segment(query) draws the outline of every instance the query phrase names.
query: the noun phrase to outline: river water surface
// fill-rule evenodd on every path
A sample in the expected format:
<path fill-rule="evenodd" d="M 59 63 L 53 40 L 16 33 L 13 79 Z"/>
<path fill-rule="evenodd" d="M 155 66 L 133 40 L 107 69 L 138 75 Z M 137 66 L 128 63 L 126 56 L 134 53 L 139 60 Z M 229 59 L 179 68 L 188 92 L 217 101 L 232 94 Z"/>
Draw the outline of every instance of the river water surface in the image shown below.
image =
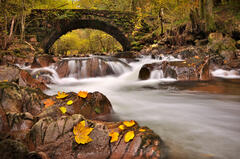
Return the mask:
<path fill-rule="evenodd" d="M 77 92 L 81 90 L 91 92 L 98 91 L 106 95 L 112 104 L 114 111 L 113 118 L 117 118 L 121 120 L 136 120 L 141 126 L 145 125 L 152 129 L 169 145 L 171 153 L 177 153 L 171 158 L 208 159 L 240 159 L 240 83 L 236 82 L 229 83 L 224 81 L 208 83 L 180 83 L 176 85 L 176 80 L 172 79 L 163 79 L 161 72 L 155 72 L 151 75 L 151 79 L 146 81 L 138 81 L 138 73 L 142 65 L 146 63 L 150 63 L 158 61 L 148 58 L 144 58 L 139 61 L 130 63 L 132 70 L 126 69 L 122 69 L 122 74 L 117 77 L 111 76 L 95 78 L 77 79 L 70 77 L 59 79 L 56 74 L 53 79 L 54 84 L 49 85 L 50 89 L 44 93 L 51 95 L 55 94 L 59 91 L 72 92 Z M 217 82 L 221 91 L 200 91 L 192 88 L 202 88 L 206 86 L 210 86 L 209 90 L 214 90 Z"/>

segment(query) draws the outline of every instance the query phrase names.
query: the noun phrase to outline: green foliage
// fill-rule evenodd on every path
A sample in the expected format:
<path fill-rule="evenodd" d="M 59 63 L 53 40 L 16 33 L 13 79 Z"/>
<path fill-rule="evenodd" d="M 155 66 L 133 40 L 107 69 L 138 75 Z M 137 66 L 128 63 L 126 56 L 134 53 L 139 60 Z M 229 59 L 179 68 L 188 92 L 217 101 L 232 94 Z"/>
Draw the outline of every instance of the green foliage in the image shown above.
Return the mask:
<path fill-rule="evenodd" d="M 73 55 L 84 54 L 102 52 L 114 52 L 122 49 L 121 46 L 114 38 L 107 34 L 101 31 L 88 29 L 83 29 L 85 30 L 75 30 L 64 35 L 58 40 L 55 43 L 52 48 L 53 53 L 68 55 Z"/>

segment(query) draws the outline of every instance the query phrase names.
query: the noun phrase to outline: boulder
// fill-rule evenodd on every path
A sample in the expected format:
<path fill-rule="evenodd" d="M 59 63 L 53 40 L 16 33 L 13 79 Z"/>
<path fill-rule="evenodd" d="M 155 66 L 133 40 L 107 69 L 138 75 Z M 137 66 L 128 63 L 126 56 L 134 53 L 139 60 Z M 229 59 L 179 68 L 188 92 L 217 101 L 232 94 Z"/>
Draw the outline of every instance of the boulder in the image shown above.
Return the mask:
<path fill-rule="evenodd" d="M 160 63 L 145 64 L 141 69 L 139 73 L 139 79 L 142 80 L 146 80 L 150 78 L 151 76 L 151 72 L 157 70 L 162 70 L 164 79 L 165 78 L 173 78 L 179 80 L 210 80 L 211 76 L 209 72 L 209 62 L 208 58 L 204 59 L 200 59 L 198 56 L 199 59 L 193 58 L 191 58 L 185 61 L 164 61 Z"/>
<path fill-rule="evenodd" d="M 12 83 L 4 82 L 0 82 L 0 97 L 1 95 L 0 101 L 0 105 L 2 108 L 4 112 L 24 113 L 27 112 L 31 113 L 32 115 L 36 115 L 40 113 L 42 108 L 41 107 L 40 101 L 48 97 L 44 94 L 38 89 L 34 89 L 27 87 L 22 87 L 16 84 Z"/>
<path fill-rule="evenodd" d="M 10 82 L 14 82 L 20 85 L 21 86 L 28 86 L 32 88 L 38 88 L 42 90 L 44 90 L 48 88 L 45 84 L 40 81 L 37 80 L 32 77 L 27 71 L 19 69 L 18 67 L 11 65 L 4 65 L 0 66 L 0 83 L 1 81 Z"/>
<path fill-rule="evenodd" d="M 48 99 L 52 100 L 54 104 L 53 104 L 49 107 L 43 109 L 43 111 L 36 117 L 41 118 L 49 116 L 55 119 L 63 115 L 59 108 L 61 107 L 65 107 L 66 109 L 66 115 L 81 114 L 87 118 L 90 119 L 94 119 L 99 118 L 102 116 L 108 115 L 112 112 L 113 112 L 111 104 L 109 100 L 102 94 L 98 92 L 90 93 L 89 92 L 87 96 L 88 97 L 84 98 L 79 97 L 76 93 L 70 92 L 66 98 L 62 99 L 57 99 L 55 95 L 49 98 Z M 67 105 L 67 102 L 71 100 L 72 101 L 74 102 L 70 105 Z M 43 106 L 45 100 L 44 100 L 40 102 L 42 103 Z"/>
<path fill-rule="evenodd" d="M 210 33 L 208 37 L 208 39 L 210 42 L 217 41 L 222 41 L 223 39 L 223 34 L 218 32 L 214 32 L 216 33 Z"/>
<path fill-rule="evenodd" d="M 119 158 L 131 159 L 136 158 L 156 158 L 163 159 L 167 158 L 168 149 L 165 145 L 161 138 L 157 135 L 151 130 L 146 127 L 142 128 L 136 123 L 134 126 L 121 130 L 117 127 L 124 123 L 120 122 L 106 122 L 86 120 L 83 116 L 76 114 L 71 116 L 63 116 L 55 120 L 51 118 L 45 118 L 41 119 L 34 125 L 29 133 L 26 143 L 28 147 L 31 151 L 43 152 L 50 158 L 60 159 L 78 158 L 76 159 L 95 158 L 99 158 L 103 159 L 112 158 L 110 159 Z M 84 144 L 78 144 L 75 140 L 73 131 L 73 127 L 82 121 L 85 121 L 87 127 L 93 128 L 89 135 L 89 137 L 93 140 L 88 143 Z M 114 142 L 110 142 L 111 138 L 109 135 L 112 131 L 119 133 L 118 139 Z M 128 131 L 133 131 L 134 135 L 133 139 L 127 142 L 125 140 L 125 136 Z"/>
<path fill-rule="evenodd" d="M 38 68 L 50 66 L 52 64 L 56 62 L 54 59 L 55 58 L 49 55 L 45 55 L 43 56 L 38 56 L 34 57 L 33 63 L 31 64 L 31 68 Z"/>
<path fill-rule="evenodd" d="M 78 59 L 64 60 L 60 61 L 55 65 L 56 71 L 58 74 L 60 78 L 67 77 L 71 76 L 79 79 L 84 78 L 99 77 L 111 75 L 118 75 L 122 73 L 119 69 L 120 67 L 120 69 L 124 67 L 130 69 L 131 67 L 127 64 L 115 58 L 106 58 L 96 57 L 92 57 L 90 58 L 84 58 Z"/>

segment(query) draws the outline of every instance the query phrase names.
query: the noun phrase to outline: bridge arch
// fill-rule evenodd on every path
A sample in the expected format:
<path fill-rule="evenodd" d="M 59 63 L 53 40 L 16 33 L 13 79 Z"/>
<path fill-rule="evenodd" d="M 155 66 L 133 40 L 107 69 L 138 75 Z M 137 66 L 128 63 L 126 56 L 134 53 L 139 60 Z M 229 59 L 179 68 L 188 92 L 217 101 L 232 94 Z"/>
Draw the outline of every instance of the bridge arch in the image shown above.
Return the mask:
<path fill-rule="evenodd" d="M 61 21 L 56 27 L 49 35 L 45 37 L 41 43 L 41 45 L 45 52 L 47 53 L 53 44 L 63 35 L 73 30 L 80 29 L 93 29 L 100 30 L 110 35 L 116 39 L 122 46 L 123 50 L 126 51 L 130 50 L 130 43 L 128 39 L 123 33 L 123 32 L 116 27 L 103 21 L 97 20 L 78 20 L 76 21 L 72 21 L 68 23 L 66 23 L 66 21 L 61 23 Z"/>

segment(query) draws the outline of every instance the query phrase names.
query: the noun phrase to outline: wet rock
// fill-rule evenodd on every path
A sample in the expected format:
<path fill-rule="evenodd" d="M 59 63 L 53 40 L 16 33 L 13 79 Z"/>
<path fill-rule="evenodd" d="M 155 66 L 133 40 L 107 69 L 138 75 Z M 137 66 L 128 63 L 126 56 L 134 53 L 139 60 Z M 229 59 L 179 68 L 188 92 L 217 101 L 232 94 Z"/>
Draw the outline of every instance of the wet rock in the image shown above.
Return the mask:
<path fill-rule="evenodd" d="M 160 63 L 154 63 L 150 64 L 147 64 L 143 65 L 141 69 L 140 70 L 138 77 L 140 80 L 146 80 L 150 78 L 151 74 L 152 71 L 155 70 L 161 70 L 162 68 L 162 64 Z"/>
<path fill-rule="evenodd" d="M 1 122 L 3 125 L 1 129 L 1 137 L 3 138 L 10 137 L 17 140 L 24 140 L 26 136 L 30 130 L 33 124 L 33 117 L 29 112 L 23 113 L 6 112 L 8 113 L 3 112 L 5 113 L 1 113 L 0 118 Z"/>
<path fill-rule="evenodd" d="M 3 65 L 1 66 L 0 67 L 0 81 L 14 82 L 20 85 L 21 86 L 28 86 L 32 88 L 38 88 L 42 90 L 44 90 L 48 88 L 45 84 L 33 78 L 29 73 L 24 70 L 22 70 L 15 66 L 11 65 Z"/>
<path fill-rule="evenodd" d="M 196 58 L 191 58 L 185 61 L 164 61 L 161 63 L 159 63 L 147 64 L 142 67 L 139 73 L 139 79 L 144 80 L 146 80 L 150 78 L 153 71 L 158 70 L 163 72 L 163 77 L 166 78 L 173 78 L 179 80 L 210 80 L 211 76 L 209 72 L 209 62 L 208 58 L 204 59 L 200 59 L 199 56 L 197 60 Z"/>
<path fill-rule="evenodd" d="M 121 131 L 117 128 L 122 122 L 113 123 L 87 120 L 81 115 L 76 114 L 72 116 L 63 116 L 56 120 L 49 118 L 45 118 L 40 120 L 34 125 L 29 133 L 27 141 L 28 148 L 33 151 L 40 152 L 44 152 L 50 158 L 59 158 L 63 159 L 76 158 L 82 159 L 89 158 L 102 158 L 100 159 L 109 158 L 113 159 L 116 158 L 158 158 L 163 159 L 167 158 L 167 152 L 168 150 L 161 138 L 148 128 L 144 128 L 145 132 L 141 132 L 138 124 L 136 124 L 132 127 Z M 74 141 L 73 126 L 84 120 L 86 121 L 86 126 L 94 129 L 89 135 L 92 139 L 92 141 L 83 145 L 79 145 Z M 118 141 L 110 144 L 110 140 L 109 133 L 113 131 L 119 132 L 119 136 Z M 124 140 L 124 135 L 129 131 L 134 131 L 135 136 L 132 141 L 126 142 Z"/>
<path fill-rule="evenodd" d="M 37 71 L 33 73 L 30 74 L 32 75 L 34 79 L 36 79 L 40 82 L 45 84 L 49 84 L 52 83 L 51 75 L 52 77 L 53 73 L 52 72 L 45 70 L 41 70 Z"/>
<path fill-rule="evenodd" d="M 34 57 L 33 63 L 31 64 L 31 68 L 38 68 L 50 66 L 52 64 L 56 62 L 53 58 L 53 57 L 49 55 L 46 55 L 42 56 Z"/>
<path fill-rule="evenodd" d="M 27 159 L 28 157 L 28 151 L 25 145 L 22 143 L 15 140 L 7 139 L 0 141 L 0 153 L 1 159 Z"/>
<path fill-rule="evenodd" d="M 236 44 L 236 46 L 239 50 L 240 48 L 240 40 L 238 40 Z"/>
<path fill-rule="evenodd" d="M 16 84 L 5 82 L 0 82 L 0 97 L 1 95 L 0 101 L 0 105 L 2 108 L 4 112 L 10 112 L 21 113 L 28 112 L 32 114 L 32 115 L 36 115 L 40 113 L 41 111 L 41 106 L 40 101 L 48 97 L 44 94 L 38 89 L 34 89 L 27 87 L 23 87 L 19 86 Z"/>
<path fill-rule="evenodd" d="M 132 58 L 133 59 L 138 57 L 138 55 L 136 53 L 132 52 L 120 52 L 116 54 L 115 53 L 114 57 L 121 58 Z"/>
<path fill-rule="evenodd" d="M 70 70 L 68 65 L 68 61 L 67 60 L 63 60 L 58 62 L 57 61 L 55 68 L 56 66 L 56 71 L 58 74 L 60 78 L 66 77 L 69 76 Z"/>
<path fill-rule="evenodd" d="M 95 93 L 88 93 L 87 97 L 85 99 L 80 97 L 75 93 L 68 93 L 68 97 L 67 97 L 63 99 L 56 99 L 56 96 L 52 96 L 51 98 L 48 98 L 55 102 L 54 103 L 53 105 L 45 109 L 42 110 L 44 111 L 37 116 L 37 117 L 41 118 L 49 116 L 55 119 L 61 116 L 63 114 L 62 113 L 59 108 L 62 107 L 66 107 L 67 110 L 66 115 L 81 114 L 87 118 L 90 119 L 95 119 L 100 117 L 106 115 L 110 114 L 113 110 L 111 104 L 107 98 L 102 94 L 98 92 L 93 92 Z M 67 105 L 68 100 L 73 100 L 73 104 L 69 105 Z M 42 104 L 43 105 L 44 100 L 43 99 Z"/>
<path fill-rule="evenodd" d="M 33 78 L 27 71 L 21 70 L 19 76 L 20 76 L 19 81 L 19 85 L 22 86 L 27 86 L 33 88 L 38 88 L 42 90 L 45 90 L 49 88 L 43 83 L 45 82 L 41 81 L 40 81 Z"/>
<path fill-rule="evenodd" d="M 123 73 L 124 69 L 130 69 L 131 67 L 127 64 L 115 58 L 104 58 L 96 57 L 93 57 L 89 58 L 83 58 L 79 59 L 63 60 L 61 61 L 56 64 L 56 70 L 60 78 L 71 76 L 79 79 L 81 78 L 98 77 L 110 75 L 119 75 Z"/>

